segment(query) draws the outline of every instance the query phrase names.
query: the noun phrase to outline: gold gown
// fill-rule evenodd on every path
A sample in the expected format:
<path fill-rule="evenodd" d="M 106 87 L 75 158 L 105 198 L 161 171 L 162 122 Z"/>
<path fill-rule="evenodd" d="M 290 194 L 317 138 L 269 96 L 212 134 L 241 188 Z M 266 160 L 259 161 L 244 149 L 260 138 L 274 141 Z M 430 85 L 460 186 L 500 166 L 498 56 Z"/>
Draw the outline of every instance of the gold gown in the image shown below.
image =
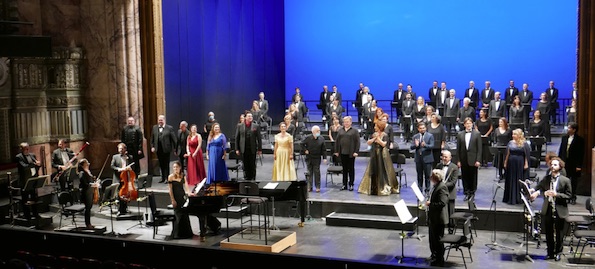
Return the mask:
<path fill-rule="evenodd" d="M 287 133 L 283 137 L 280 133 L 275 135 L 275 141 L 277 149 L 276 153 L 276 157 L 274 161 L 272 173 L 272 181 L 293 181 L 297 180 L 297 175 L 295 167 L 294 160 L 289 158 L 292 153 L 293 141 L 293 137 Z"/>
<path fill-rule="evenodd" d="M 389 195 L 392 193 L 399 193 L 398 184 L 396 181 L 396 176 L 388 148 L 389 143 L 386 144 L 387 147 L 383 147 L 376 143 L 373 143 L 370 152 L 370 160 L 364 174 L 361 182 L 358 188 L 358 192 L 360 193 L 372 195 Z M 385 134 L 382 138 L 383 141 L 388 142 L 388 138 Z"/>

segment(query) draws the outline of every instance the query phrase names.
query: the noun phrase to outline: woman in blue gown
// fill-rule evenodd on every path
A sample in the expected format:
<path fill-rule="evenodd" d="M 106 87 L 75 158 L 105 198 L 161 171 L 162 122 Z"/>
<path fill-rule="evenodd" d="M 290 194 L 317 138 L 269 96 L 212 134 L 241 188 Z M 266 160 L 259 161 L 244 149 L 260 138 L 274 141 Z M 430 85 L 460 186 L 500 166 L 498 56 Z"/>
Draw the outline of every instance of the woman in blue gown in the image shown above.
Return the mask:
<path fill-rule="evenodd" d="M 228 181 L 229 179 L 228 171 L 225 160 L 226 158 L 226 149 L 227 141 L 225 135 L 221 132 L 219 123 L 214 123 L 213 125 L 207 141 L 207 160 L 209 161 L 207 175 L 207 184 L 213 183 L 217 181 Z"/>
<path fill-rule="evenodd" d="M 518 204 L 522 203 L 520 196 L 521 187 L 519 180 L 523 181 L 528 178 L 528 174 L 530 151 L 530 147 L 524 137 L 524 132 L 520 129 L 515 129 L 512 133 L 513 139 L 507 144 L 506 155 L 504 163 L 504 169 L 506 170 L 505 177 L 505 185 L 503 197 L 503 202 L 512 205 Z"/>

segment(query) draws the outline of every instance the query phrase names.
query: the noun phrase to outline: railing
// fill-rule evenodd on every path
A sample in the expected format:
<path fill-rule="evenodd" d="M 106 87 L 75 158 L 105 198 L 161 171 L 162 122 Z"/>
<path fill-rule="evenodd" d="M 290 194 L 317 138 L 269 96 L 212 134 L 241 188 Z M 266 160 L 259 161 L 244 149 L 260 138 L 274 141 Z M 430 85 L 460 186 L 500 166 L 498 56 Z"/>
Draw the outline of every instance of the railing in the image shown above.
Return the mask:
<path fill-rule="evenodd" d="M 557 114 L 556 118 L 557 124 L 567 124 L 567 109 L 571 104 L 572 98 L 558 98 L 559 108 L 556 110 Z M 378 107 L 382 108 L 384 112 L 388 114 L 390 118 L 389 119 L 390 123 L 395 123 L 397 120 L 397 115 L 396 108 L 392 106 L 392 100 L 376 100 Z M 318 116 L 322 117 L 322 110 L 318 109 L 317 106 L 320 102 L 317 100 L 305 100 L 304 102 L 309 111 L 310 121 L 313 122 L 322 122 L 316 118 L 311 116 Z M 341 104 L 345 110 L 344 115 L 346 116 L 348 115 L 357 118 L 357 110 L 354 106 L 355 102 L 354 100 L 343 100 Z M 535 109 L 539 99 L 534 99 L 532 103 L 532 111 Z M 286 102 L 286 109 L 291 104 L 290 100 Z M 463 105 L 461 100 L 460 106 Z M 430 102 L 427 99 L 426 102 Z"/>

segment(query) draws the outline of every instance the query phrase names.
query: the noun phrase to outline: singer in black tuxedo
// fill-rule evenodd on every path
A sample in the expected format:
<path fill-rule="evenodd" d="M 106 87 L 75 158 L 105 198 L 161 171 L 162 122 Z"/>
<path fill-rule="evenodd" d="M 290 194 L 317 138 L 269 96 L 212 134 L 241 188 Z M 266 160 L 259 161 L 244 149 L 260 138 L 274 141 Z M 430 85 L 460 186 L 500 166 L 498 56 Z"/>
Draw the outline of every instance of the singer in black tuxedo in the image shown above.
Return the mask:
<path fill-rule="evenodd" d="M 536 187 L 534 190 L 530 190 L 531 194 L 530 198 L 533 200 L 542 194 L 544 198 L 541 211 L 545 228 L 545 232 L 547 245 L 547 254 L 546 259 L 554 259 L 559 262 L 563 248 L 564 237 L 563 232 L 565 231 L 566 219 L 569 214 L 567 200 L 571 198 L 572 190 L 570 179 L 559 174 L 560 170 L 564 167 L 564 163 L 557 157 L 553 157 L 550 163 L 551 175 L 546 176 Z"/>
<path fill-rule="evenodd" d="M 476 88 L 475 87 L 474 81 L 470 81 L 469 84 L 469 88 L 466 89 L 465 92 L 464 98 L 469 98 L 470 100 L 470 106 L 472 106 L 475 110 L 479 104 L 479 90 Z"/>
<path fill-rule="evenodd" d="M 236 154 L 242 157 L 244 168 L 244 175 L 246 180 L 255 180 L 256 174 L 256 156 L 262 154 L 262 140 L 258 124 L 253 124 L 253 113 L 247 112 L 245 116 L 245 121 L 243 124 L 239 124 L 235 134 L 235 140 Z"/>
<path fill-rule="evenodd" d="M 447 206 L 449 198 L 449 194 L 447 186 L 443 181 L 443 177 L 442 170 L 433 169 L 431 179 L 433 186 L 428 201 L 425 202 L 428 209 L 428 219 L 429 243 L 431 252 L 430 263 L 431 266 L 444 266 L 444 245 L 439 241 L 444 235 L 444 229 L 446 225 L 449 222 Z"/>
<path fill-rule="evenodd" d="M 464 200 L 466 201 L 474 198 L 477 188 L 478 172 L 478 168 L 481 164 L 482 156 L 482 144 L 481 133 L 473 128 L 473 121 L 469 118 L 464 119 L 464 127 L 466 128 L 457 135 L 457 155 L 459 158 L 458 166 L 461 170 L 462 179 L 465 196 Z"/>
<path fill-rule="evenodd" d="M 558 155 L 564 162 L 567 175 L 570 178 L 572 186 L 572 191 L 571 204 L 576 203 L 576 193 L 578 182 L 579 181 L 584 163 L 585 147 L 586 149 L 584 138 L 578 135 L 578 124 L 574 123 L 568 123 L 567 134 L 562 137 Z"/>
<path fill-rule="evenodd" d="M 557 111 L 559 108 L 558 97 L 559 93 L 558 89 L 554 87 L 554 81 L 550 81 L 549 83 L 549 87 L 545 91 L 548 103 L 549 103 L 550 109 L 550 123 L 556 125 Z"/>
<path fill-rule="evenodd" d="M 151 151 L 157 154 L 158 159 L 161 172 L 161 181 L 158 183 L 167 183 L 167 178 L 170 173 L 170 159 L 172 151 L 177 147 L 177 134 L 171 125 L 166 124 L 164 115 L 158 115 L 158 124 L 152 127 L 151 142 Z"/>

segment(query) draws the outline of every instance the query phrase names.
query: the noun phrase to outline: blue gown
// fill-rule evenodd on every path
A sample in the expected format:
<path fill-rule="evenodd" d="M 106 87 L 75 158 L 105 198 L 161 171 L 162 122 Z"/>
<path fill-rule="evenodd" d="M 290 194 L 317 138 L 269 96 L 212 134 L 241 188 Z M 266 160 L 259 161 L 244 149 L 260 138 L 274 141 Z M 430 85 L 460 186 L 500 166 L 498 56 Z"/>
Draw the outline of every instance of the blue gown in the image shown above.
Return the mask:
<path fill-rule="evenodd" d="M 506 147 L 510 154 L 507 161 L 505 177 L 505 185 L 503 198 L 503 202 L 512 205 L 523 203 L 520 197 L 521 186 L 519 180 L 524 180 L 528 178 L 528 169 L 524 169 L 525 159 L 528 159 L 530 155 L 530 146 L 526 143 L 522 146 L 516 145 L 515 141 L 511 140 Z"/>
<path fill-rule="evenodd" d="M 229 179 L 228 171 L 225 160 L 222 158 L 225 152 L 227 142 L 224 134 L 220 134 L 219 137 L 212 139 L 207 145 L 207 150 L 209 159 L 207 175 L 207 184 L 210 184 L 216 181 L 228 181 Z"/>

